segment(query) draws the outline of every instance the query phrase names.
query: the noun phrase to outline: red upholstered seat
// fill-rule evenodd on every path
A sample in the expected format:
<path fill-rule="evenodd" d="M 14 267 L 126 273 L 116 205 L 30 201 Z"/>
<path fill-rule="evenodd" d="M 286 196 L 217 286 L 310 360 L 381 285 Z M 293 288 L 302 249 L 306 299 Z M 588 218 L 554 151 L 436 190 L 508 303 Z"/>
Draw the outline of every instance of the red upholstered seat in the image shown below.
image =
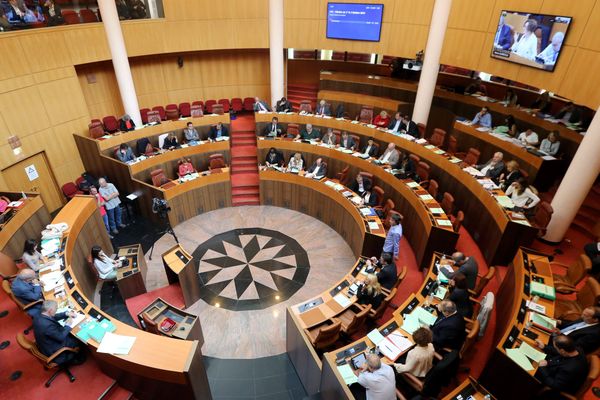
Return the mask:
<path fill-rule="evenodd" d="M 179 112 L 182 117 L 190 117 L 191 115 L 191 106 L 189 102 L 184 102 L 179 104 Z"/>
<path fill-rule="evenodd" d="M 364 104 L 361 108 L 360 115 L 359 113 L 358 120 L 359 122 L 364 123 L 370 124 L 372 123 L 373 115 L 373 107 L 369 106 L 364 106 Z"/>
<path fill-rule="evenodd" d="M 98 22 L 98 20 L 96 14 L 92 11 L 88 9 L 81 9 L 79 12 L 81 19 L 83 23 L 89 23 Z"/>
<path fill-rule="evenodd" d="M 250 97 L 246 97 L 243 101 L 243 107 L 245 111 L 253 111 L 254 103 L 254 98 Z"/>
<path fill-rule="evenodd" d="M 176 104 L 168 104 L 165 109 L 166 117 L 169 120 L 175 120 L 179 119 L 179 110 Z"/>
<path fill-rule="evenodd" d="M 206 113 L 210 114 L 214 112 L 213 111 L 212 109 L 215 104 L 217 104 L 216 100 L 212 99 L 205 101 L 205 107 Z"/>
<path fill-rule="evenodd" d="M 72 198 L 76 195 L 79 194 L 84 194 L 83 191 L 79 190 L 75 183 L 71 182 L 66 182 L 61 188 L 62 191 L 66 198 L 70 200 Z"/>
<path fill-rule="evenodd" d="M 435 128 L 433 133 L 429 139 L 429 143 L 435 146 L 440 147 L 444 144 L 446 134 L 445 130 L 439 128 Z"/>
<path fill-rule="evenodd" d="M 243 110 L 243 102 L 241 98 L 233 98 L 231 101 L 231 108 L 234 112 L 238 112 Z"/>
<path fill-rule="evenodd" d="M 299 111 L 304 111 L 311 114 L 312 110 L 311 104 L 309 100 L 302 100 L 299 107 Z"/>
<path fill-rule="evenodd" d="M 156 106 L 152 108 L 153 111 L 157 111 L 159 114 L 160 118 L 162 121 L 166 120 L 166 112 L 163 106 Z"/>
<path fill-rule="evenodd" d="M 90 137 L 96 139 L 103 136 L 105 133 L 103 124 L 99 120 L 95 120 L 90 123 L 88 127 L 89 129 L 89 133 Z"/>
<path fill-rule="evenodd" d="M 62 10 L 62 12 L 63 18 L 66 24 L 77 24 L 81 23 L 79 15 L 76 11 L 70 10 Z"/>
<path fill-rule="evenodd" d="M 195 118 L 202 117 L 204 113 L 203 112 L 203 108 L 202 106 L 198 104 L 193 104 L 190 109 L 190 113 L 191 117 Z"/>
<path fill-rule="evenodd" d="M 148 114 L 150 111 L 150 109 L 148 108 L 142 108 L 144 109 L 140 109 L 140 113 L 143 125 L 148 123 Z"/>
<path fill-rule="evenodd" d="M 110 133 L 113 133 L 119 130 L 119 125 L 117 120 L 115 116 L 105 116 L 102 120 L 105 130 Z"/>
<path fill-rule="evenodd" d="M 228 113 L 230 109 L 230 103 L 228 99 L 219 99 L 218 102 L 219 105 L 220 103 L 223 107 L 223 111 L 224 113 Z"/>
<path fill-rule="evenodd" d="M 216 104 L 212 105 L 212 113 L 215 114 L 221 115 L 224 114 L 224 108 L 222 104 Z"/>

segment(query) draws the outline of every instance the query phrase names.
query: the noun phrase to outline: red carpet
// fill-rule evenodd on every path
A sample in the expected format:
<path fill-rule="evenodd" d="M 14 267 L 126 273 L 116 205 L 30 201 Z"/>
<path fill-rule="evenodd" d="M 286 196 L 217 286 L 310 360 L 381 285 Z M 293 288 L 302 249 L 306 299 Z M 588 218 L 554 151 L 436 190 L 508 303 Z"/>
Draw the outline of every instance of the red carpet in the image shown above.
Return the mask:
<path fill-rule="evenodd" d="M 313 110 L 315 110 L 316 106 L 318 91 L 318 87 L 312 85 L 294 84 L 288 84 L 287 91 L 287 99 L 291 104 L 294 110 L 298 111 L 301 101 L 305 100 L 309 101 Z"/>
<path fill-rule="evenodd" d="M 258 167 L 257 150 L 254 115 L 242 115 L 231 121 L 231 172 L 232 194 L 232 206 L 251 205 L 259 205 L 260 201 L 258 177 Z"/>
<path fill-rule="evenodd" d="M 178 283 L 170 285 L 130 298 L 125 301 L 128 310 L 131 316 L 139 327 L 138 315 L 142 310 L 159 297 L 168 303 L 178 308 L 185 309 L 185 304 L 181 289 Z"/>

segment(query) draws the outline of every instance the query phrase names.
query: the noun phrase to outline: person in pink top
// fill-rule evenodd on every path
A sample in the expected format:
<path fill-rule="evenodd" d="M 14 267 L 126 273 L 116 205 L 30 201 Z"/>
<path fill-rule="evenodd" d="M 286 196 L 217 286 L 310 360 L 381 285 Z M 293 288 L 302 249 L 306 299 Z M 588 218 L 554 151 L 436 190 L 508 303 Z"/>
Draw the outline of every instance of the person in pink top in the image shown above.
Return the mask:
<path fill-rule="evenodd" d="M 104 206 L 105 202 L 105 199 L 99 194 L 97 189 L 95 186 L 91 186 L 90 189 L 90 194 L 96 198 L 97 204 L 100 210 L 100 213 L 105 225 L 108 234 L 111 240 L 113 237 L 110 232 L 108 217 L 106 210 Z"/>

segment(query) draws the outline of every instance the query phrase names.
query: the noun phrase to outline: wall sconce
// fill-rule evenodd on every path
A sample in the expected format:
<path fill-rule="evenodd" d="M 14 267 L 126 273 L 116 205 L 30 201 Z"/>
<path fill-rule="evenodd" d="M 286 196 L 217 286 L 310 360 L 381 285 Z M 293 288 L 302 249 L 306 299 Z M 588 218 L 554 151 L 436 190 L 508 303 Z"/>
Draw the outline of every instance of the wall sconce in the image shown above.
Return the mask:
<path fill-rule="evenodd" d="M 17 135 L 13 135 L 8 137 L 8 143 L 13 151 L 14 156 L 18 156 L 22 154 L 22 145 L 20 140 Z"/>

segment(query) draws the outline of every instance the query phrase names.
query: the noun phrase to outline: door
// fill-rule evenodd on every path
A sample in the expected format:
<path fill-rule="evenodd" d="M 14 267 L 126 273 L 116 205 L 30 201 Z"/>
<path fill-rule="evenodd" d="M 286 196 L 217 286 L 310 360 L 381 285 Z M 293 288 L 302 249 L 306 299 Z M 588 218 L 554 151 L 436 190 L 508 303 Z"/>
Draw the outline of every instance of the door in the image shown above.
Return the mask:
<path fill-rule="evenodd" d="M 53 212 L 64 205 L 64 197 L 57 184 L 56 180 L 47 160 L 44 151 L 23 160 L 6 168 L 1 171 L 9 191 L 14 191 L 35 192 L 40 194 L 49 212 Z"/>

